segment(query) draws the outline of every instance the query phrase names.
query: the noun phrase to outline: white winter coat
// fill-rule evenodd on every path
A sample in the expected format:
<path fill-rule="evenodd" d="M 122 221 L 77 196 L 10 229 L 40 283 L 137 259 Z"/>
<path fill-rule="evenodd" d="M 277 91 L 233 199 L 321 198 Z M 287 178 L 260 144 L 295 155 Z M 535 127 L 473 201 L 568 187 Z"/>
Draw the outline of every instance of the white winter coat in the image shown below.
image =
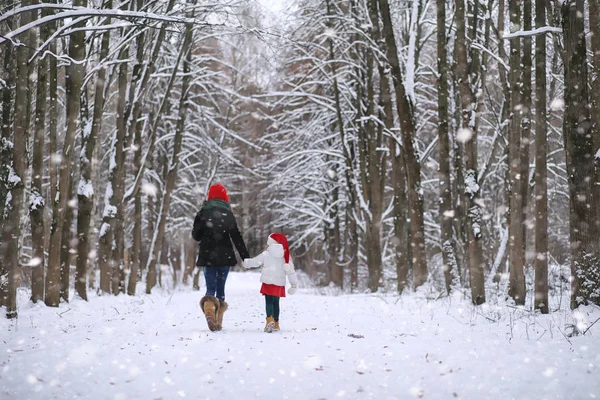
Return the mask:
<path fill-rule="evenodd" d="M 291 258 L 289 263 L 285 263 L 284 256 L 284 249 L 282 245 L 276 242 L 270 244 L 264 252 L 254 258 L 244 260 L 244 268 L 257 268 L 262 266 L 261 282 L 267 284 L 271 284 L 279 286 L 286 286 L 286 276 L 292 286 L 297 286 L 297 276 L 295 272 L 293 262 Z"/>

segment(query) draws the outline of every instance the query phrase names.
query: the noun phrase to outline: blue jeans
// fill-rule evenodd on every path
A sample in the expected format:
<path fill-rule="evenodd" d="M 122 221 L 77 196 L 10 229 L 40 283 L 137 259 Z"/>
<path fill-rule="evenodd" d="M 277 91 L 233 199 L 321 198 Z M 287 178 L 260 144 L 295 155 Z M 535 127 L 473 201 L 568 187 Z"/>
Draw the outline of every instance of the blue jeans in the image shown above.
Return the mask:
<path fill-rule="evenodd" d="M 207 289 L 206 291 L 206 295 L 216 296 L 219 300 L 224 301 L 225 299 L 225 285 L 230 268 L 229 266 L 221 267 L 216 267 L 213 266 L 209 267 L 204 267 L 204 273 L 205 281 Z"/>

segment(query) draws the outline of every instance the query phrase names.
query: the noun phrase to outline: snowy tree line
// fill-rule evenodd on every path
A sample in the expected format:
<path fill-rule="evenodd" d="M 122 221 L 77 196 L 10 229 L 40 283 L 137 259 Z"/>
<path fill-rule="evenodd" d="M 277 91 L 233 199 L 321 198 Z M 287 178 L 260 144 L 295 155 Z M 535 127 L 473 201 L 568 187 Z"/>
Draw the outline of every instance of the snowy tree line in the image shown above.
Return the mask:
<path fill-rule="evenodd" d="M 520 306 L 529 294 L 534 308 L 549 312 L 548 292 L 571 282 L 571 307 L 597 300 L 600 293 L 598 223 L 600 204 L 598 93 L 600 88 L 598 1 L 549 2 L 515 1 L 334 1 L 300 1 L 295 24 L 288 32 L 289 44 L 281 53 L 283 80 L 273 97 L 278 109 L 268 141 L 278 156 L 271 191 L 281 225 L 294 221 L 290 231 L 320 283 L 369 290 L 417 288 L 429 281 L 450 291 L 468 288 L 474 304 L 484 304 L 487 292 L 509 295 Z"/>
<path fill-rule="evenodd" d="M 75 0 L 71 3 L 24 1 L 4 2 L 0 22 L 2 113 L 0 200 L 2 227 L 0 266 L 0 304 L 7 307 L 7 317 L 16 317 L 16 287 L 31 287 L 31 300 L 53 306 L 68 300 L 72 284 L 78 297 L 86 300 L 88 291 L 135 294 L 139 281 L 149 294 L 167 272 L 186 284 L 192 275 L 196 248 L 189 236 L 192 220 L 211 183 L 222 182 L 230 189 L 234 211 L 252 253 L 260 251 L 269 232 L 279 229 L 288 235 L 298 264 L 320 285 L 333 285 L 349 291 L 407 290 L 431 283 L 451 292 L 469 289 L 473 304 L 482 304 L 491 293 L 508 294 L 520 305 L 533 295 L 533 307 L 548 313 L 548 291 L 570 281 L 572 307 L 600 298 L 600 60 L 600 8 L 597 0 L 431 1 L 415 0 L 299 0 L 290 8 L 284 28 L 267 27 L 259 6 L 250 0 L 154 1 Z M 529 292 L 525 283 L 532 270 L 534 274 Z"/>

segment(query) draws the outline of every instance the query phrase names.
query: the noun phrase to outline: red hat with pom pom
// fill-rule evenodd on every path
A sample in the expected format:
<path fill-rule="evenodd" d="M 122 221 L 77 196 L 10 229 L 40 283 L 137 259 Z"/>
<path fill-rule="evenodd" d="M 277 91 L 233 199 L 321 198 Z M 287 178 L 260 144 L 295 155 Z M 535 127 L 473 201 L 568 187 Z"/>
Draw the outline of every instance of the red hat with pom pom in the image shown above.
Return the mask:
<path fill-rule="evenodd" d="M 269 236 L 269 240 L 270 239 L 282 245 L 284 249 L 284 257 L 285 263 L 289 263 L 290 259 L 290 255 L 288 242 L 286 237 L 284 234 L 280 233 L 274 233 Z"/>

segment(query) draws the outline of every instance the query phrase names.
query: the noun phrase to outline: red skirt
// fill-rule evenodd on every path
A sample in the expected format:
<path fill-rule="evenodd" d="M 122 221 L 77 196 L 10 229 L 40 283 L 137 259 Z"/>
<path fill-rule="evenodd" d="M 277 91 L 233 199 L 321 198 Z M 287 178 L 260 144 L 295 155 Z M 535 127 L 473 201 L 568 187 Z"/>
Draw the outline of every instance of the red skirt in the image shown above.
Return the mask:
<path fill-rule="evenodd" d="M 285 286 L 281 286 L 270 284 L 262 283 L 260 293 L 264 295 L 269 295 L 279 297 L 286 297 Z"/>

